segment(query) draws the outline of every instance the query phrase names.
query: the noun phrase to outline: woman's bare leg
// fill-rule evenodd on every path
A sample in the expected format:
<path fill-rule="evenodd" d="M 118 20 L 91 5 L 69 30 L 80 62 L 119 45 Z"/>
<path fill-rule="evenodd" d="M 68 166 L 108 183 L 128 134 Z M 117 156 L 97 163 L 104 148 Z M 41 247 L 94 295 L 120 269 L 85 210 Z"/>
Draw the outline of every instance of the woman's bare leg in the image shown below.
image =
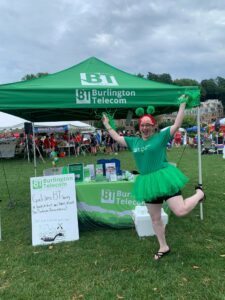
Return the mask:
<path fill-rule="evenodd" d="M 161 216 L 161 212 L 162 204 L 149 204 L 147 203 L 146 205 L 148 209 L 149 213 L 151 217 L 153 228 L 157 237 L 159 243 L 160 249 L 159 247 L 159 252 L 165 252 L 169 250 L 169 247 L 166 241 L 165 234 L 165 227 L 162 221 Z M 157 259 L 157 257 L 154 258 Z"/>

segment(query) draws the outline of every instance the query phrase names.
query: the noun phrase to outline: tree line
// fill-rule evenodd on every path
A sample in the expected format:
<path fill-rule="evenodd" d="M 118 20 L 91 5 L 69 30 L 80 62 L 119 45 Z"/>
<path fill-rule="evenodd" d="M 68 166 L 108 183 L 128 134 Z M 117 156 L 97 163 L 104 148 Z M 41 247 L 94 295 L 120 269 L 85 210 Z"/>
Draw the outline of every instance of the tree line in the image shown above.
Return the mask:
<path fill-rule="evenodd" d="M 172 79 L 171 75 L 166 73 L 158 74 L 157 74 L 149 72 L 148 73 L 146 77 L 142 74 L 137 74 L 137 76 L 151 80 L 163 83 L 179 85 L 180 86 L 199 86 L 199 87 L 201 91 L 201 102 L 203 102 L 207 100 L 208 99 L 216 99 L 220 100 L 223 104 L 224 108 L 225 106 L 225 78 L 219 76 L 214 79 L 205 79 L 200 82 L 199 82 L 195 80 L 186 78 L 182 79 L 178 79 L 172 80 Z"/>

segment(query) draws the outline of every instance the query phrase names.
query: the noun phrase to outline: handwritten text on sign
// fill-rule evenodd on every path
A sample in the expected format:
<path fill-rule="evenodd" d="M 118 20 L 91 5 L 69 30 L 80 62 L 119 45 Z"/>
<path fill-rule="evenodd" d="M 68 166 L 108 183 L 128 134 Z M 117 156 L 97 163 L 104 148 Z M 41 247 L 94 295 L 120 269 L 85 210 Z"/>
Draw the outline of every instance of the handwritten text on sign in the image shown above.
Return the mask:
<path fill-rule="evenodd" d="M 30 178 L 31 196 L 32 222 L 32 244 L 36 245 L 53 243 L 57 243 L 63 241 L 70 241 L 79 239 L 77 215 L 77 210 L 75 188 L 74 174 L 68 174 L 64 175 L 60 175 L 41 177 Z"/>

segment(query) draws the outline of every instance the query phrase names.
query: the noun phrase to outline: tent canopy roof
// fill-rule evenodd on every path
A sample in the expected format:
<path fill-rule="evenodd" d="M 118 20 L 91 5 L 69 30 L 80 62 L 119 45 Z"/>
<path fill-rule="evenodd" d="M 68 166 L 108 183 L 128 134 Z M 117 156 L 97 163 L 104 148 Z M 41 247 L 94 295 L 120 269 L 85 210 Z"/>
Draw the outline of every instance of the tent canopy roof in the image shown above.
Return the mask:
<path fill-rule="evenodd" d="M 134 111 L 138 107 L 145 107 L 152 105 L 156 107 L 156 114 L 173 112 L 177 110 L 177 99 L 186 91 L 199 91 L 199 87 L 184 87 L 160 83 L 152 81 L 129 74 L 114 67 L 94 57 L 88 59 L 72 67 L 62 71 L 36 79 L 8 84 L 0 85 L 0 110 L 13 115 L 18 116 L 33 122 L 50 121 L 67 121 L 76 119 L 82 121 L 95 119 L 100 116 L 102 112 L 114 113 L 114 119 L 126 118 L 128 110 Z M 195 106 L 199 105 L 199 99 L 192 101 L 191 106 Z"/>

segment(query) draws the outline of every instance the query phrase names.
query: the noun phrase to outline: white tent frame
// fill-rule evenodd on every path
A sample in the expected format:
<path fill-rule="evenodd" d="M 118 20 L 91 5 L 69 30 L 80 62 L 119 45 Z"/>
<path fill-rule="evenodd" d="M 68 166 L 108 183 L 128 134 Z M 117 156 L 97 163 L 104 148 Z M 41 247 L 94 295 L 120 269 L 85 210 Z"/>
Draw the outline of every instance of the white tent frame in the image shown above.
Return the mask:
<path fill-rule="evenodd" d="M 200 107 L 197 107 L 197 126 L 198 144 L 198 183 L 201 187 L 202 185 L 202 164 L 201 149 L 201 145 L 200 128 Z M 200 219 L 203 220 L 203 204 L 201 201 L 200 206 Z"/>

